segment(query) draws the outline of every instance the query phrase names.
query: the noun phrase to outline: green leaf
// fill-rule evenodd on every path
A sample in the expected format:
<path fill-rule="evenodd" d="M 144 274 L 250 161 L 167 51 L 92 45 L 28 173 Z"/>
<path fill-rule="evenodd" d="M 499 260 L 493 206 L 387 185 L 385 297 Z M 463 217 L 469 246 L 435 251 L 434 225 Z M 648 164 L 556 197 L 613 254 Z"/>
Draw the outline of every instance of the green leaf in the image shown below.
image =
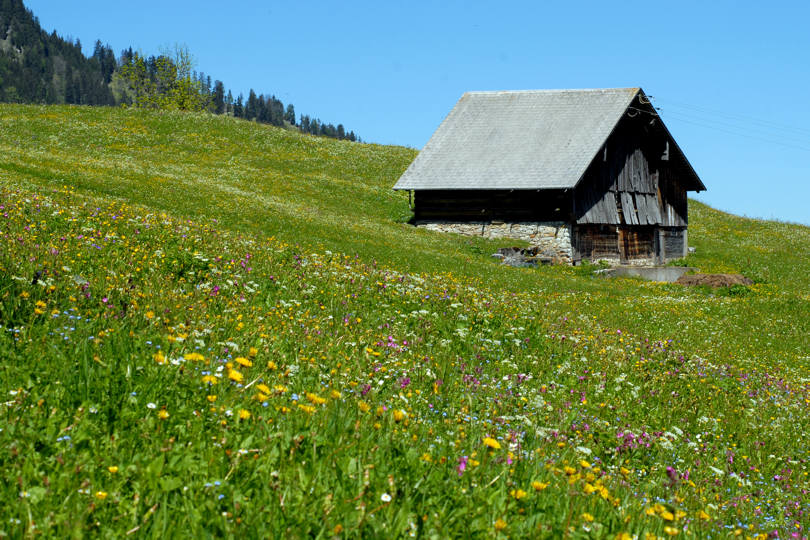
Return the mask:
<path fill-rule="evenodd" d="M 168 492 L 182 487 L 183 483 L 181 479 L 174 477 L 168 476 L 170 477 L 164 477 L 160 479 L 160 486 L 162 490 Z"/>
<path fill-rule="evenodd" d="M 160 475 L 162 471 L 164 463 L 164 459 L 162 455 L 160 455 L 149 463 L 146 469 L 146 476 L 152 480 L 157 479 Z"/>

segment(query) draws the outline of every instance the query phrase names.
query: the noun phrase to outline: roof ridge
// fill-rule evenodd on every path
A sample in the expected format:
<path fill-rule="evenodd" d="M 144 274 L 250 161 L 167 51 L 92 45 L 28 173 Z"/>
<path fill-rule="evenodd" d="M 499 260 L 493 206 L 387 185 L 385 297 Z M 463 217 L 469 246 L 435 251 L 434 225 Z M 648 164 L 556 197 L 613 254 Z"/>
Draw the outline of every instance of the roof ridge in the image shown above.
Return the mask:
<path fill-rule="evenodd" d="M 489 91 L 485 90 L 475 91 L 468 91 L 463 94 L 516 94 L 543 93 L 582 92 L 637 92 L 641 90 L 641 87 L 616 87 L 614 88 L 596 88 L 574 89 L 536 89 L 514 90 L 499 90 Z"/>

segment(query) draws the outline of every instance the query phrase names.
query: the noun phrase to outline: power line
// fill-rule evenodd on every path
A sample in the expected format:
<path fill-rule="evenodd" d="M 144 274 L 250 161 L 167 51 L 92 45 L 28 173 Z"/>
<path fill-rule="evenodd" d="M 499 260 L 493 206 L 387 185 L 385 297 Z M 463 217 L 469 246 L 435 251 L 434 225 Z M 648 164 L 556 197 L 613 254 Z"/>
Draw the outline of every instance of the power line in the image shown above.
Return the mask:
<path fill-rule="evenodd" d="M 642 113 L 668 119 L 722 132 L 729 134 L 748 138 L 799 150 L 810 151 L 810 139 L 806 147 L 801 144 L 805 141 L 784 140 L 781 136 L 779 140 L 771 137 L 785 135 L 794 140 L 796 135 L 804 135 L 803 129 L 787 126 L 781 126 L 775 123 L 757 119 L 749 118 L 752 122 L 761 124 L 759 128 L 764 128 L 772 133 L 765 133 L 752 129 L 748 126 L 737 123 L 732 123 L 714 118 L 706 114 L 698 116 L 678 111 L 673 111 L 660 107 L 655 107 L 656 112 L 642 109 L 631 106 L 627 108 L 636 112 L 632 116 Z M 799 133 L 779 133 L 780 130 L 788 131 L 796 131 Z M 734 114 L 718 113 L 722 116 L 734 117 Z M 746 119 L 744 115 L 736 115 L 741 119 Z M 810 129 L 806 134 L 810 137 Z M 692 108 L 700 111 L 699 107 Z"/>
<path fill-rule="evenodd" d="M 723 117 L 734 120 L 741 120 L 746 122 L 758 124 L 762 126 L 784 131 L 790 131 L 810 136 L 810 128 L 804 128 L 780 123 L 764 119 L 737 113 L 712 109 L 701 106 L 693 105 L 682 102 L 665 100 L 665 107 L 667 110 L 670 106 L 694 111 L 704 114 L 709 113 L 707 114 Z"/>
<path fill-rule="evenodd" d="M 750 132 L 744 133 L 723 128 L 716 125 L 709 124 L 692 119 L 675 116 L 670 116 L 671 113 L 667 114 L 667 118 L 671 118 L 677 122 L 682 122 L 709 129 L 711 129 L 729 134 L 761 141 L 786 147 L 810 152 L 810 146 L 807 147 L 783 141 L 771 139 Z"/>

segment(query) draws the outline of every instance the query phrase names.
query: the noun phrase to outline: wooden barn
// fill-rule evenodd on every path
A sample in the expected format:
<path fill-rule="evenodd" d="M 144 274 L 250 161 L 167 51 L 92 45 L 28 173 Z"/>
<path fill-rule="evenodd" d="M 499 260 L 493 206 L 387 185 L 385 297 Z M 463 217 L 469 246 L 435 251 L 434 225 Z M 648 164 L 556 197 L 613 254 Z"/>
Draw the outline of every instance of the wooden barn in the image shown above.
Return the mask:
<path fill-rule="evenodd" d="M 561 262 L 576 264 L 584 259 L 626 264 L 659 264 L 687 254 L 687 192 L 706 189 L 640 87 L 615 89 L 482 92 L 465 93 L 393 188 L 413 192 L 414 224 L 435 230 L 485 236 L 523 239 Z"/>

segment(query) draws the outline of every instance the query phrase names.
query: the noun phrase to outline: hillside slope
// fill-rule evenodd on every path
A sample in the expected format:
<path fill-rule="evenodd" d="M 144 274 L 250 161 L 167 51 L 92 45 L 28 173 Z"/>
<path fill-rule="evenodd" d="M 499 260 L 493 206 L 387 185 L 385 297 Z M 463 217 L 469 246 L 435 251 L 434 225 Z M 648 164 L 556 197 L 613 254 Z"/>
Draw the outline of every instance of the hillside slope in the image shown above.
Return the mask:
<path fill-rule="evenodd" d="M 612 537 L 620 533 L 657 535 L 806 534 L 810 413 L 810 276 L 801 270 L 810 248 L 810 227 L 737 218 L 691 202 L 690 242 L 698 250 L 685 261 L 706 271 L 743 272 L 757 281 L 753 287 L 718 291 L 595 276 L 588 267 L 504 268 L 491 259 L 494 242 L 431 233 L 408 226 L 407 196 L 389 189 L 416 153 L 408 149 L 325 140 L 220 117 L 108 109 L 0 105 L 0 393 L 6 396 L 0 433 L 0 507 L 9 509 L 0 536 L 49 535 L 265 535 L 269 529 L 285 537 L 457 536 Z"/>
<path fill-rule="evenodd" d="M 4 182 L 47 189 L 68 185 L 80 194 L 125 201 L 148 209 L 198 221 L 207 220 L 228 230 L 351 254 L 406 272 L 448 272 L 500 287 L 551 293 L 549 308 L 555 317 L 578 311 L 596 315 L 602 325 L 644 333 L 652 338 L 684 341 L 694 352 L 708 347 L 717 354 L 757 364 L 768 362 L 790 365 L 786 360 L 810 347 L 810 322 L 802 315 L 810 312 L 806 291 L 810 289 L 810 272 L 799 271 L 810 254 L 810 227 L 747 219 L 721 213 L 692 201 L 689 243 L 698 249 L 685 262 L 705 272 L 733 272 L 746 274 L 758 283 L 746 298 L 709 296 L 706 292 L 626 280 L 605 281 L 569 268 L 543 268 L 531 271 L 499 267 L 489 256 L 502 243 L 419 231 L 405 223 L 410 216 L 407 195 L 390 189 L 417 152 L 411 149 L 333 141 L 217 116 L 84 107 L 47 107 L 0 105 L 0 169 Z M 718 328 L 731 337 L 717 340 Z"/>

